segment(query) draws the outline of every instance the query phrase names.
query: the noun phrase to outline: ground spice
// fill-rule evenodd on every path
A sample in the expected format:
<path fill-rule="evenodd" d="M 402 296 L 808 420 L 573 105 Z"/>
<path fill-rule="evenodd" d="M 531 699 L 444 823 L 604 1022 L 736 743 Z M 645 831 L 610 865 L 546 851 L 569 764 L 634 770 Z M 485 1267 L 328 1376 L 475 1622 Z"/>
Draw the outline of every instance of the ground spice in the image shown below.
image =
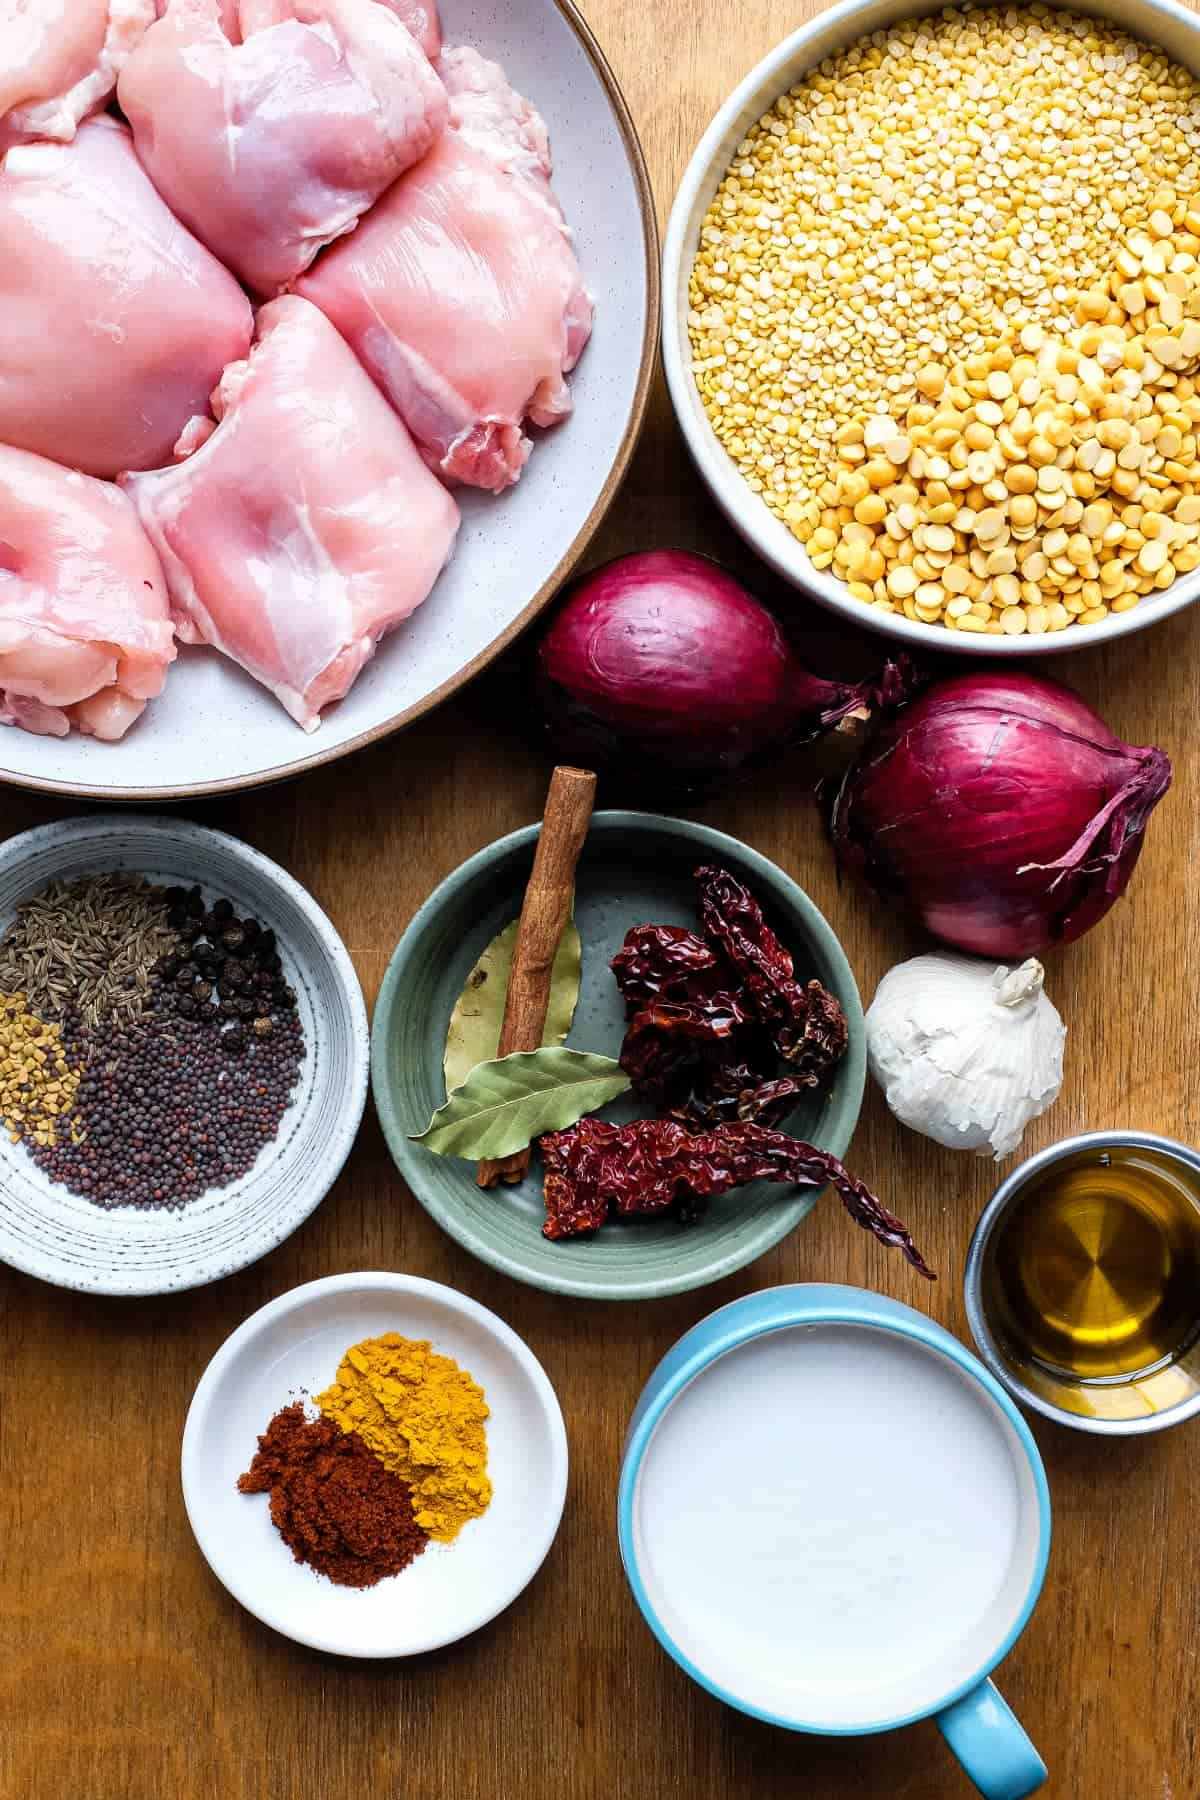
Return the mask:
<path fill-rule="evenodd" d="M 72 1111 L 79 1080 L 78 1071 L 70 1066 L 59 1026 L 47 1024 L 28 1010 L 25 994 L 0 994 L 0 1116 L 12 1142 L 24 1141 L 41 1146 L 54 1146 L 58 1141 L 61 1119 Z"/>
<path fill-rule="evenodd" d="M 410 1490 L 398 1476 L 386 1469 L 355 1432 L 344 1433 L 331 1419 L 308 1420 L 299 1401 L 277 1413 L 258 1440 L 258 1450 L 248 1471 L 238 1479 L 238 1490 L 244 1494 L 270 1493 L 270 1517 L 297 1561 L 308 1565 L 337 1585 L 363 1589 L 402 1571 L 424 1549 L 429 1537 L 415 1521 Z"/>
<path fill-rule="evenodd" d="M 464 1524 L 485 1512 L 493 1493 L 488 1475 L 485 1424 L 489 1411 L 483 1391 L 453 1359 L 434 1353 L 428 1341 L 415 1341 L 390 1333 L 361 1342 L 345 1353 L 335 1383 L 316 1398 L 323 1414 L 349 1433 L 357 1433 L 375 1455 L 411 1487 L 418 1524 L 438 1541 L 453 1541 Z"/>
<path fill-rule="evenodd" d="M 149 1002 L 153 967 L 175 942 L 164 891 L 140 879 L 112 872 L 68 883 L 54 882 L 19 907 L 14 920 L 0 940 L 0 991 L 24 994 L 29 1009 L 41 1018 L 59 1023 L 74 1013 L 89 1027 L 107 1019 L 129 1021 L 138 1017 Z"/>

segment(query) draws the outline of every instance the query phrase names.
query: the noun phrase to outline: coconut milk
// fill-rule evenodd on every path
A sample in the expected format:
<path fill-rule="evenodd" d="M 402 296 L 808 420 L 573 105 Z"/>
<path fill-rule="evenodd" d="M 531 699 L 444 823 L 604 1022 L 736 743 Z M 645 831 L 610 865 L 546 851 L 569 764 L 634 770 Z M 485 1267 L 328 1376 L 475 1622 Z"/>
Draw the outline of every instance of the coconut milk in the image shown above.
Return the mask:
<path fill-rule="evenodd" d="M 865 1326 L 816 1325 L 771 1332 L 726 1354 L 697 1377 L 665 1413 L 644 1456 L 634 1508 L 638 1560 L 648 1597 L 663 1626 L 703 1678 L 742 1704 L 793 1724 L 844 1730 L 884 1724 L 935 1706 L 1000 1654 L 1028 1590 L 1037 1542 L 1037 1508 L 1032 1479 L 1009 1422 L 982 1387 L 948 1357 L 893 1332 Z"/>

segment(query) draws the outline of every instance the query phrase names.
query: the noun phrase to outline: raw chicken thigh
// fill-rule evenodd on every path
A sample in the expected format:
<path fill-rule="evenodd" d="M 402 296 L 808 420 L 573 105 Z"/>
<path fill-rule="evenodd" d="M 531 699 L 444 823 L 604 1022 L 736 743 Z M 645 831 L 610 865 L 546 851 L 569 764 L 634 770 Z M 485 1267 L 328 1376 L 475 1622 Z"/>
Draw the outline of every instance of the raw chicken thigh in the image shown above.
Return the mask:
<path fill-rule="evenodd" d="M 286 295 L 261 309 L 251 357 L 228 368 L 212 401 L 219 422 L 190 457 L 172 468 L 126 477 L 126 485 L 164 564 L 180 639 L 214 645 L 266 686 L 305 730 L 316 729 L 322 708 L 343 696 L 376 650 L 377 641 L 422 603 L 452 551 L 459 520 L 456 503 L 424 466 L 406 431 L 323 315 L 302 299 Z"/>
<path fill-rule="evenodd" d="M 165 583 L 160 563 L 127 497 L 119 489 L 23 451 L 0 447 L 0 723 L 17 724 L 42 735 L 65 736 L 71 727 L 104 739 L 119 739 L 162 687 L 166 670 L 176 654 Z"/>
<path fill-rule="evenodd" d="M 442 45 L 441 25 L 436 0 L 379 0 L 382 5 L 397 16 L 418 42 L 431 60 L 435 60 L 440 54 Z"/>
<path fill-rule="evenodd" d="M 122 64 L 156 16 L 156 0 L 4 0 L 0 7 L 0 149 L 28 138 L 72 139 L 81 119 L 104 106 L 114 90 Z"/>
<path fill-rule="evenodd" d="M 451 125 L 421 162 L 398 181 L 348 239 L 326 254 L 296 286 L 336 324 L 404 419 L 432 467 L 446 478 L 499 492 L 518 479 L 531 447 L 522 423 L 550 426 L 570 413 L 572 402 L 563 375 L 574 366 L 590 335 L 592 311 L 560 209 L 549 184 L 550 162 L 545 126 L 531 106 L 514 93 L 498 66 L 463 48 L 444 53 L 439 68 L 451 97 Z"/>
<path fill-rule="evenodd" d="M 232 277 L 174 218 L 138 163 L 128 130 L 110 118 L 87 121 L 69 146 L 45 143 L 12 147 L 0 164 L 0 421 L 0 443 L 7 442 L 102 477 L 166 462 L 187 420 L 206 407 L 208 393 L 228 363 L 246 354 L 253 324 L 249 302 Z"/>
<path fill-rule="evenodd" d="M 143 165 L 175 214 L 256 293 L 273 295 L 303 272 L 323 246 L 350 230 L 384 190 L 427 150 L 446 122 L 447 94 L 428 60 L 406 28 L 375 0 L 240 0 L 240 41 L 231 42 L 222 27 L 218 0 L 170 0 L 164 18 L 150 30 L 122 73 L 118 94 Z"/>

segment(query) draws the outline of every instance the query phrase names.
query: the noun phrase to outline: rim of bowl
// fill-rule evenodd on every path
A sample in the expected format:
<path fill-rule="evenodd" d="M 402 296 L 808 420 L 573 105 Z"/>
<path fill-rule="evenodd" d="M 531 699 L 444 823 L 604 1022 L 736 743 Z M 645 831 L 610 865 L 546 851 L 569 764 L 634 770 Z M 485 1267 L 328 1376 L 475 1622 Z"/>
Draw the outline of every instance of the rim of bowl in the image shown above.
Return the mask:
<path fill-rule="evenodd" d="M 569 1464 L 568 1440 L 560 1402 L 543 1365 L 517 1332 L 489 1308 L 443 1283 L 398 1272 L 367 1271 L 324 1277 L 294 1288 L 256 1310 L 223 1341 L 202 1374 L 189 1404 L 180 1450 L 180 1477 L 185 1508 L 195 1541 L 213 1575 L 244 1609 L 279 1634 L 313 1649 L 360 1660 L 398 1659 L 426 1653 L 456 1642 L 487 1625 L 514 1602 L 539 1572 L 557 1536 L 565 1504 Z M 422 1295 L 475 1322 L 495 1341 L 507 1347 L 531 1384 L 550 1435 L 552 1467 L 543 1530 L 534 1541 L 536 1553 L 522 1568 L 521 1579 L 498 1605 L 487 1604 L 467 1627 L 448 1636 L 434 1634 L 415 1648 L 348 1651 L 317 1635 L 283 1622 L 275 1609 L 260 1607 L 224 1578 L 209 1553 L 203 1507 L 198 1500 L 202 1443 L 218 1381 L 227 1368 L 267 1325 L 331 1293 L 363 1289 L 370 1292 Z"/>
<path fill-rule="evenodd" d="M 648 407 L 660 338 L 660 240 L 654 196 L 643 147 L 625 95 L 600 44 L 573 0 L 553 0 L 592 65 L 612 109 L 638 197 L 646 303 L 646 313 L 636 385 L 614 460 L 590 511 L 556 566 L 513 620 L 487 646 L 423 699 L 341 744 L 267 768 L 254 775 L 229 777 L 215 782 L 198 781 L 151 789 L 122 785 L 93 786 L 34 776 L 0 766 L 0 782 L 30 791 L 112 803 L 151 804 L 244 791 L 285 781 L 338 761 L 417 722 L 469 684 L 511 646 L 548 605 L 582 559 L 615 500 L 641 436 Z"/>
<path fill-rule="evenodd" d="M 618 1491 L 618 1540 L 627 1580 L 640 1611 L 664 1650 L 701 1687 L 733 1709 L 777 1727 L 813 1735 L 844 1737 L 866 1736 L 901 1728 L 943 1711 L 980 1684 L 1010 1652 L 1028 1622 L 1043 1587 L 1051 1543 L 1052 1513 L 1049 1485 L 1041 1455 L 1029 1427 L 1008 1393 L 987 1367 L 951 1334 L 906 1306 L 905 1315 L 882 1316 L 852 1299 L 827 1299 L 790 1319 L 761 1320 L 729 1318 L 717 1339 L 700 1348 L 665 1381 L 631 1435 L 624 1453 Z M 659 1618 L 642 1579 L 635 1547 L 634 1506 L 638 1477 L 657 1426 L 684 1389 L 724 1355 L 760 1337 L 799 1326 L 834 1324 L 867 1327 L 910 1338 L 949 1358 L 995 1402 L 1023 1448 L 1033 1477 L 1038 1509 L 1038 1546 L 1027 1592 L 1015 1620 L 999 1647 L 968 1677 L 930 1705 L 881 1722 L 847 1727 L 795 1721 L 742 1700 L 704 1673 L 678 1646 Z M 735 1314 L 742 1301 L 734 1300 L 691 1329 L 699 1330 L 723 1315 Z M 803 1283 L 792 1286 L 821 1288 L 841 1284 Z"/>
<path fill-rule="evenodd" d="M 699 472 L 727 519 L 768 566 L 808 598 L 863 628 L 935 653 L 983 657 L 1052 656 L 1105 643 L 1142 630 L 1193 603 L 1200 595 L 1200 569 L 1177 577 L 1167 590 L 1081 631 L 1065 630 L 1033 637 L 953 633 L 872 609 L 852 599 L 841 582 L 814 567 L 802 545 L 752 492 L 717 439 L 697 398 L 685 321 L 686 306 L 677 303 L 682 273 L 695 256 L 689 219 L 701 193 L 711 197 L 728 167 L 729 150 L 723 150 L 735 118 L 753 106 L 760 113 L 821 58 L 803 56 L 815 39 L 833 34 L 839 49 L 871 31 L 937 11 L 931 0 L 841 0 L 784 38 L 746 74 L 715 113 L 688 162 L 670 210 L 663 247 L 661 356 L 674 414 Z M 1104 0 L 1046 0 L 1053 8 L 1107 19 L 1132 36 L 1153 40 L 1155 22 L 1165 20 L 1196 43 L 1195 70 L 1200 71 L 1200 19 L 1176 0 L 1135 0 L 1120 18 Z"/>
<path fill-rule="evenodd" d="M 71 838 L 103 842 L 108 831 L 145 831 L 150 838 L 165 830 L 181 835 L 248 869 L 282 893 L 305 915 L 325 948 L 350 1012 L 351 1043 L 360 1046 L 352 1058 L 354 1078 L 335 1128 L 324 1144 L 331 1161 L 329 1179 L 313 1182 L 311 1200 L 305 1187 L 297 1187 L 298 1203 L 281 1221 L 264 1229 L 252 1256 L 235 1258 L 221 1273 L 162 1286 L 113 1285 L 111 1276 L 87 1283 L 50 1275 L 27 1259 L 4 1253 L 0 1258 L 6 1265 L 56 1287 L 88 1294 L 132 1299 L 184 1292 L 211 1284 L 252 1265 L 284 1243 L 315 1211 L 341 1174 L 357 1136 L 366 1105 L 370 1071 L 368 1018 L 360 981 L 340 934 L 311 894 L 281 866 L 249 844 L 221 830 L 164 814 L 118 812 L 90 814 L 33 827 L 0 844 L 0 869 L 19 864 L 45 844 Z"/>
<path fill-rule="evenodd" d="M 371 1038 L 371 1088 L 377 1114 L 394 1165 L 415 1198 L 445 1233 L 480 1261 L 522 1283 L 565 1296 L 616 1302 L 661 1298 L 705 1287 L 746 1266 L 776 1246 L 805 1218 L 816 1201 L 816 1194 L 804 1193 L 774 1208 L 748 1250 L 727 1252 L 708 1272 L 690 1272 L 674 1277 L 629 1278 L 608 1286 L 531 1269 L 518 1256 L 479 1242 L 454 1205 L 426 1193 L 421 1147 L 413 1144 L 399 1116 L 387 1071 L 387 1039 L 402 978 L 401 952 L 441 909 L 496 859 L 534 843 L 542 825 L 535 823 L 516 829 L 476 852 L 443 880 L 413 916 L 390 957 L 374 1010 Z M 730 834 L 684 819 L 626 809 L 605 809 L 593 815 L 588 834 L 665 836 L 688 841 L 717 856 L 731 852 L 756 875 L 768 882 L 785 881 L 806 929 L 845 982 L 843 1004 L 849 1028 L 849 1041 L 843 1066 L 848 1126 L 832 1135 L 832 1153 L 842 1158 L 858 1126 L 866 1084 L 865 1023 L 857 983 L 847 955 L 831 925 L 801 886 L 778 865 Z"/>
<path fill-rule="evenodd" d="M 1059 1141 L 1026 1159 L 1004 1179 L 983 1210 L 971 1239 L 964 1267 L 963 1292 L 969 1328 L 977 1348 L 991 1372 L 1016 1400 L 1057 1424 L 1094 1435 L 1117 1437 L 1148 1435 L 1183 1423 L 1200 1413 L 1200 1391 L 1161 1412 L 1129 1419 L 1099 1419 L 1060 1408 L 1025 1384 L 1004 1359 L 982 1302 L 982 1271 L 986 1251 L 998 1225 L 1031 1179 L 1068 1156 L 1093 1149 L 1128 1148 L 1154 1150 L 1184 1164 L 1200 1183 L 1200 1151 L 1165 1136 L 1140 1131 L 1114 1129 L 1080 1134 Z"/>

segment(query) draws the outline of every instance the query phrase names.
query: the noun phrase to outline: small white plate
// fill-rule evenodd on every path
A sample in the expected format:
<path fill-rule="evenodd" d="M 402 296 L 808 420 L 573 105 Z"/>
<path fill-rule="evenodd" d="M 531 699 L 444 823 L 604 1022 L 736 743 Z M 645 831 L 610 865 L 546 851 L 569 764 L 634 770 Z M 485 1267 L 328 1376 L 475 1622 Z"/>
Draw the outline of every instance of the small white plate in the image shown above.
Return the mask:
<path fill-rule="evenodd" d="M 285 974 L 295 991 L 307 1052 L 277 1135 L 243 1176 L 222 1189 L 211 1189 L 177 1211 L 98 1207 L 53 1182 L 0 1130 L 0 1261 L 59 1286 L 107 1295 L 152 1295 L 201 1286 L 249 1265 L 287 1238 L 319 1204 L 341 1171 L 357 1134 L 366 1098 L 370 1046 L 365 1005 L 352 961 L 331 922 L 304 888 L 275 863 L 234 837 L 183 820 L 128 812 L 64 820 L 19 834 L 0 845 L 0 933 L 8 927 L 18 906 L 49 884 L 112 871 L 138 874 L 165 885 L 199 883 L 210 898 L 223 896 L 276 931 Z"/>
<path fill-rule="evenodd" d="M 529 1348 L 496 1315 L 456 1291 L 421 1278 L 396 1273 L 360 1273 L 325 1278 L 288 1292 L 253 1315 L 219 1349 L 196 1388 L 182 1439 L 182 1479 L 185 1504 L 197 1542 L 213 1571 L 234 1597 L 260 1620 L 296 1641 L 322 1651 L 363 1658 L 413 1656 L 452 1643 L 488 1623 L 516 1599 L 536 1574 L 554 1541 L 565 1501 L 568 1455 L 562 1413 L 549 1379 Z M 242 1496 L 236 1487 L 274 1413 L 303 1395 L 316 1395 L 333 1380 L 344 1352 L 356 1342 L 388 1332 L 431 1341 L 435 1351 L 453 1357 L 483 1388 L 488 1404 L 488 1469 L 495 1491 L 489 1508 L 450 1544 L 432 1542 L 404 1572 L 363 1591 L 338 1587 L 295 1560 L 270 1520 L 266 1495 Z"/>

